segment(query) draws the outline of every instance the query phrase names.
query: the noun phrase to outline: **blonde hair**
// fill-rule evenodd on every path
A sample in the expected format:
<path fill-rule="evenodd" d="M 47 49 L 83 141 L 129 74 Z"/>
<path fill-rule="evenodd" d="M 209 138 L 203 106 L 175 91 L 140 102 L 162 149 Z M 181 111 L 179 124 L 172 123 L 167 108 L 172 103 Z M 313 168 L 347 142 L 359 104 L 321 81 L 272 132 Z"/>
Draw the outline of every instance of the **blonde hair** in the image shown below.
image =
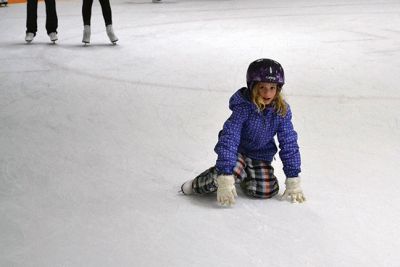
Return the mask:
<path fill-rule="evenodd" d="M 271 105 L 278 115 L 285 116 L 287 112 L 287 105 L 281 93 L 282 86 L 278 85 L 275 97 L 272 101 Z M 253 87 L 251 96 L 252 100 L 252 101 L 257 107 L 259 112 L 262 112 L 266 107 L 265 103 L 264 103 L 263 99 L 259 93 L 259 83 L 258 83 Z"/>

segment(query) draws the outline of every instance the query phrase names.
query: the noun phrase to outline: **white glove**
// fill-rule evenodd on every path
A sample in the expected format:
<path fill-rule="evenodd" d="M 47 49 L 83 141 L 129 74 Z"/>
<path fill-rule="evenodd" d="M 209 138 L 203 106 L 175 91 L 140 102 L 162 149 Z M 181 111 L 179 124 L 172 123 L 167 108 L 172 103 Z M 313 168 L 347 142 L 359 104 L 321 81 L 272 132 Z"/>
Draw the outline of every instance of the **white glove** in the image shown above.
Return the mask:
<path fill-rule="evenodd" d="M 217 183 L 218 187 L 217 192 L 217 200 L 219 204 L 224 205 L 233 205 L 235 202 L 235 197 L 237 197 L 237 195 L 235 185 L 235 180 L 233 176 L 234 175 L 219 175 L 217 178 Z"/>
<path fill-rule="evenodd" d="M 305 201 L 306 200 L 301 189 L 300 184 L 301 181 L 299 177 L 296 177 L 292 178 L 287 178 L 285 182 L 286 188 L 285 192 L 284 193 L 281 198 L 281 200 L 288 200 L 292 202 L 293 203 L 301 203 Z"/>

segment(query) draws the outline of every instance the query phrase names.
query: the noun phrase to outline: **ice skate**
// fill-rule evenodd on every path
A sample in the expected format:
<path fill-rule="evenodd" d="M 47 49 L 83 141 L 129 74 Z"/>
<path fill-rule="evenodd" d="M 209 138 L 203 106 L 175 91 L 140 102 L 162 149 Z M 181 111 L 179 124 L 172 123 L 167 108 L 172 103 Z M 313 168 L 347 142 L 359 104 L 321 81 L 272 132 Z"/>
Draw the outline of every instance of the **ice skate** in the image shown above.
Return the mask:
<path fill-rule="evenodd" d="M 35 36 L 35 34 L 31 32 L 27 32 L 25 37 L 25 41 L 28 43 L 32 42 Z"/>
<path fill-rule="evenodd" d="M 56 32 L 52 32 L 47 35 L 49 36 L 51 41 L 54 43 L 58 40 L 58 37 Z"/>
<path fill-rule="evenodd" d="M 90 43 L 91 30 L 90 25 L 85 25 L 84 28 L 83 33 L 83 37 L 82 41 L 85 45 Z"/>
<path fill-rule="evenodd" d="M 193 193 L 193 189 L 192 185 L 193 183 L 193 179 L 187 181 L 183 184 L 182 184 L 180 193 L 181 192 L 185 195 L 192 195 Z"/>
<path fill-rule="evenodd" d="M 111 42 L 115 45 L 118 40 L 118 39 L 114 33 L 112 25 L 111 24 L 106 26 L 106 31 L 109 38 Z"/>

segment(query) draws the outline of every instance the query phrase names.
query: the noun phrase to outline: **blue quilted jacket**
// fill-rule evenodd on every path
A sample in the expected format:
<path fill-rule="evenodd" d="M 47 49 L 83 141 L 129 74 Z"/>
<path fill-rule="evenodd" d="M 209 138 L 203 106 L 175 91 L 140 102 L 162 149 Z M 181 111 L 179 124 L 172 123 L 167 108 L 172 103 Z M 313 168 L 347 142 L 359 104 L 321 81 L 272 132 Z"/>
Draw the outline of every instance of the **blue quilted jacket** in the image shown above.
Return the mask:
<path fill-rule="evenodd" d="M 297 134 L 293 127 L 291 120 L 292 116 L 289 105 L 285 116 L 278 115 L 272 107 L 267 107 L 263 112 L 259 113 L 256 106 L 251 100 L 249 90 L 245 87 L 240 89 L 230 98 L 229 107 L 232 111 L 231 115 L 224 124 L 222 129 L 219 134 L 218 142 L 214 149 L 218 156 L 216 163 L 216 167 L 219 174 L 232 174 L 237 160 L 238 152 L 251 159 L 262 160 L 271 163 L 278 150 L 274 138 L 276 134 L 280 150 L 279 155 L 283 163 L 283 169 L 286 177 L 297 177 L 301 171 L 300 167 L 301 163 L 299 148 L 297 141 Z"/>

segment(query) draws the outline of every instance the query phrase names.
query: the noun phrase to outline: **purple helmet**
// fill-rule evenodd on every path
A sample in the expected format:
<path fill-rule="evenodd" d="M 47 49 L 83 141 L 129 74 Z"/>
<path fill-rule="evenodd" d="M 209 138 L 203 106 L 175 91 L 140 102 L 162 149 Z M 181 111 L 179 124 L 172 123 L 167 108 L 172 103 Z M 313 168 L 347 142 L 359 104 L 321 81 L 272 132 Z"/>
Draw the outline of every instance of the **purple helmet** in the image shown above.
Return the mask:
<path fill-rule="evenodd" d="M 279 87 L 282 87 L 284 83 L 284 71 L 281 65 L 276 61 L 269 59 L 258 59 L 250 64 L 248 68 L 246 77 L 247 83 L 247 87 L 251 90 L 257 82 L 264 82 L 277 83 Z"/>

